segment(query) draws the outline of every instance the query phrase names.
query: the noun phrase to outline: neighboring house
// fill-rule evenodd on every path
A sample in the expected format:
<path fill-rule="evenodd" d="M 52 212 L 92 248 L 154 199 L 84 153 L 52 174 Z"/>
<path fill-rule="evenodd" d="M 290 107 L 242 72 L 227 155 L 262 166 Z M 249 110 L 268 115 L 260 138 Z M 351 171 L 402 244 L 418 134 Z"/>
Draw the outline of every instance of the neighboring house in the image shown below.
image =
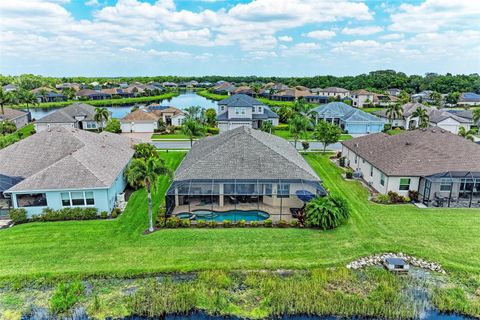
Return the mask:
<path fill-rule="evenodd" d="M 472 110 L 468 110 L 450 109 L 444 109 L 444 111 L 451 113 L 457 116 L 458 117 L 463 118 L 469 121 L 470 121 L 471 125 L 472 125 L 476 126 L 480 128 L 480 119 L 477 123 L 473 123 L 473 112 Z"/>
<path fill-rule="evenodd" d="M 112 95 L 108 93 L 103 92 L 99 90 L 84 89 L 77 91 L 76 96 L 79 98 L 86 98 L 90 100 L 100 100 L 111 99 Z"/>
<path fill-rule="evenodd" d="M 385 122 L 384 120 L 371 114 L 352 107 L 342 102 L 332 102 L 312 109 L 311 111 L 316 113 L 316 121 L 323 120 L 337 125 L 341 127 L 341 129 L 350 134 L 367 134 L 380 132 L 383 130 Z"/>
<path fill-rule="evenodd" d="M 350 94 L 350 91 L 346 89 L 338 87 L 328 87 L 326 88 L 319 88 L 311 89 L 312 93 L 314 93 L 321 96 L 332 97 L 336 98 L 338 97 L 341 99 L 349 98 Z"/>
<path fill-rule="evenodd" d="M 321 181 L 315 172 L 304 159 L 287 140 L 264 132 L 247 127 L 239 127 L 219 135 L 203 138 L 195 143 L 176 171 L 174 180 L 166 194 L 166 210 L 168 215 L 190 212 L 199 214 L 206 210 L 212 211 L 247 210 L 263 211 L 273 220 L 290 219 L 291 215 L 290 208 L 300 208 L 305 204 L 296 195 L 298 191 L 304 191 L 314 195 L 325 195 L 325 191 L 321 185 Z"/>
<path fill-rule="evenodd" d="M 353 169 L 361 172 L 365 181 L 378 192 L 384 194 L 392 191 L 404 196 L 408 196 L 408 190 L 418 191 L 420 195 L 419 200 L 426 205 L 441 206 L 480 207 L 480 162 L 473 159 L 480 159 L 480 146 L 466 139 L 439 128 L 430 128 L 403 132 L 396 135 L 390 135 L 383 133 L 374 134 L 342 142 L 342 155 L 346 157 L 347 165 Z"/>
<path fill-rule="evenodd" d="M 46 102 L 54 102 L 67 101 L 67 97 L 60 93 L 56 92 L 53 90 L 49 88 L 45 87 L 41 87 L 31 90 L 31 92 L 36 95 L 37 100 L 39 103 Z M 44 93 L 46 94 L 41 94 Z"/>
<path fill-rule="evenodd" d="M 279 116 L 268 107 L 261 102 L 245 94 L 237 94 L 218 102 L 218 112 L 217 119 L 220 132 L 227 131 L 242 126 L 247 126 L 256 129 L 261 128 L 263 122 L 268 121 L 277 126 L 279 122 Z"/>
<path fill-rule="evenodd" d="M 76 128 L 86 130 L 95 130 L 99 127 L 97 126 L 104 127 L 105 123 L 98 123 L 94 120 L 95 112 L 95 107 L 84 103 L 74 103 L 74 104 L 60 109 L 40 119 L 35 122 L 35 130 L 38 132 L 53 128 L 53 127 Z"/>
<path fill-rule="evenodd" d="M 111 96 L 112 98 L 117 97 L 127 98 L 130 97 L 134 97 L 134 94 L 130 92 L 124 88 L 109 88 L 105 89 L 102 89 L 101 92 Z"/>
<path fill-rule="evenodd" d="M 179 86 L 176 83 L 172 82 L 163 82 L 162 85 L 164 87 L 171 88 L 175 88 Z"/>
<path fill-rule="evenodd" d="M 471 92 L 463 92 L 465 93 L 461 93 L 459 100 L 457 104 L 460 105 L 469 106 L 473 106 L 480 105 L 480 94 L 478 94 Z"/>
<path fill-rule="evenodd" d="M 16 91 L 18 90 L 18 86 L 11 84 L 7 84 L 2 87 L 5 92 L 11 92 Z"/>
<path fill-rule="evenodd" d="M 308 95 L 310 96 L 305 96 L 303 97 L 307 103 L 321 104 L 325 104 L 328 103 L 329 99 L 328 97 L 319 95 Z"/>
<path fill-rule="evenodd" d="M 25 112 L 17 109 L 13 109 L 4 107 L 4 114 L 2 114 L 0 109 L 0 121 L 6 120 L 10 121 L 14 123 L 17 129 L 19 129 L 23 127 L 29 123 L 29 120 L 30 116 L 29 112 Z"/>
<path fill-rule="evenodd" d="M 237 88 L 236 86 L 230 83 L 226 82 L 223 82 L 213 87 L 213 93 L 218 94 L 227 94 L 229 95 L 233 93 Z"/>
<path fill-rule="evenodd" d="M 396 96 L 384 94 L 374 94 L 373 101 L 373 105 L 377 106 L 384 107 L 396 104 L 398 103 L 398 99 Z"/>
<path fill-rule="evenodd" d="M 422 103 L 423 102 L 434 103 L 434 102 L 431 98 L 431 94 L 434 92 L 430 90 L 424 90 L 424 91 L 411 95 L 411 98 L 412 102 L 418 102 Z"/>
<path fill-rule="evenodd" d="M 179 109 L 173 107 L 153 105 L 148 106 L 150 107 L 139 109 L 130 113 L 120 120 L 122 132 L 126 133 L 131 132 L 154 132 L 158 129 L 158 125 L 160 120 L 167 125 L 180 126 L 183 122 L 185 118 L 184 112 Z"/>
<path fill-rule="evenodd" d="M 352 104 L 353 106 L 358 108 L 362 108 L 366 105 L 374 104 L 373 103 L 374 96 L 375 94 L 373 93 L 362 89 L 360 90 L 356 90 L 351 92 L 350 98 L 352 99 Z"/>
<path fill-rule="evenodd" d="M 419 127 L 419 118 L 413 116 L 415 111 L 420 108 L 426 110 L 429 117 L 429 126 L 438 127 L 449 131 L 453 133 L 457 134 L 460 127 L 464 127 L 468 130 L 470 129 L 473 121 L 472 119 L 467 119 L 446 111 L 437 109 L 432 107 L 428 107 L 418 102 L 410 102 L 401 106 L 402 112 L 402 116 L 389 122 L 394 127 L 401 127 L 407 130 L 414 129 Z M 376 115 L 383 118 L 388 119 L 386 110 L 382 110 L 375 112 Z"/>
<path fill-rule="evenodd" d="M 393 96 L 398 97 L 400 94 L 402 90 L 397 88 L 391 88 L 386 90 L 387 94 Z"/>
<path fill-rule="evenodd" d="M 286 90 L 280 91 L 276 93 L 271 96 L 271 100 L 278 101 L 295 101 L 301 98 L 303 98 L 307 96 L 312 96 L 312 92 L 307 88 L 302 86 L 298 86 L 294 88 L 290 88 Z"/>
<path fill-rule="evenodd" d="M 11 200 L 12 208 L 25 208 L 29 217 L 41 213 L 44 208 L 58 209 L 76 207 L 92 207 L 97 208 L 99 212 L 104 211 L 110 212 L 114 209 L 117 195 L 123 192 L 126 186 L 124 172 L 134 153 L 130 139 L 117 135 L 105 132 L 99 134 L 71 128 L 69 129 L 58 127 L 51 130 L 38 133 L 0 150 L 0 176 L 5 183 L 1 183 L 0 193 Z"/>

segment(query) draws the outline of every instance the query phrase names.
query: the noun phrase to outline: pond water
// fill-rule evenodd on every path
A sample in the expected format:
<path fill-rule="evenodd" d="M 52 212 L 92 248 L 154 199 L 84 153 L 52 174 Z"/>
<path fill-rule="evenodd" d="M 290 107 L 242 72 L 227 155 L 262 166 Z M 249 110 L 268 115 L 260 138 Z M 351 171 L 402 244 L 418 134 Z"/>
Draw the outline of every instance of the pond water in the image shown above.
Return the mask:
<path fill-rule="evenodd" d="M 149 102 L 147 104 L 154 103 L 159 103 L 163 105 L 173 106 L 180 109 L 184 109 L 191 106 L 199 106 L 205 109 L 209 108 L 213 108 L 217 111 L 217 101 L 210 100 L 196 94 L 195 91 L 182 91 L 180 95 L 169 99 L 160 100 Z M 127 115 L 135 104 L 128 104 L 124 105 L 109 106 L 107 104 L 105 107 L 112 113 L 112 117 L 118 119 L 122 118 Z M 61 108 L 31 108 L 30 110 L 32 118 L 37 120 Z M 139 103 L 136 105 L 145 105 L 145 103 Z"/>

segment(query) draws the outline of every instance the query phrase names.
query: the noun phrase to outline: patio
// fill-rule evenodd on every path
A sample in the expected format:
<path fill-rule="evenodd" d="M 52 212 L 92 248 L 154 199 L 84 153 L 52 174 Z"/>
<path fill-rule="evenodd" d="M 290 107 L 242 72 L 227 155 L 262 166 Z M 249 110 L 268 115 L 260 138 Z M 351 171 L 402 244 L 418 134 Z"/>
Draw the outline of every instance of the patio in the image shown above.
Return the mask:
<path fill-rule="evenodd" d="M 480 172 L 463 171 L 461 172 L 446 172 L 433 175 L 422 178 L 419 190 L 421 191 L 419 199 L 427 206 L 432 207 L 471 208 L 480 208 Z"/>

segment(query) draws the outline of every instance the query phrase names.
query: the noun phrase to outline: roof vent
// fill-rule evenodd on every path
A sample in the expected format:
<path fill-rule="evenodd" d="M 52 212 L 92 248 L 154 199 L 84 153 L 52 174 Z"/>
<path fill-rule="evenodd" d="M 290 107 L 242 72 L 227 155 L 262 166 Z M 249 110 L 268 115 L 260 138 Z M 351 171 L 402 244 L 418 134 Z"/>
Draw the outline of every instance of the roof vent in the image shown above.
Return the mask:
<path fill-rule="evenodd" d="M 405 145 L 409 146 L 407 145 L 411 145 L 412 144 L 408 141 L 406 141 L 405 144 Z"/>
<path fill-rule="evenodd" d="M 355 142 L 354 147 L 358 147 L 359 146 L 357 142 L 356 144 Z"/>
<path fill-rule="evenodd" d="M 436 129 L 432 129 L 432 132 L 435 133 L 436 133 Z"/>
<path fill-rule="evenodd" d="M 442 128 L 441 133 L 445 133 L 445 130 L 443 129 Z"/>

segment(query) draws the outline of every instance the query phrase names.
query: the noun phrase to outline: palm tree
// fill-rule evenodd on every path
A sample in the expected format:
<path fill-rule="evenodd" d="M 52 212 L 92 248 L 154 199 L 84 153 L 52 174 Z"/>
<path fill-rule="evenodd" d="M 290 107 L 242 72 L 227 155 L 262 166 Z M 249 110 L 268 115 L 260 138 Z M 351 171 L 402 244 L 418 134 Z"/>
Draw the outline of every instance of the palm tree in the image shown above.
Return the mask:
<path fill-rule="evenodd" d="M 458 131 L 458 135 L 469 140 L 474 141 L 474 135 L 476 132 L 475 130 L 471 129 L 467 131 L 465 128 L 466 127 L 461 126 Z"/>
<path fill-rule="evenodd" d="M 42 102 L 47 102 L 48 91 L 44 88 L 40 89 L 39 93 L 42 98 Z"/>
<path fill-rule="evenodd" d="M 273 130 L 274 132 L 274 127 L 271 121 L 263 121 L 260 129 L 261 131 L 266 132 L 272 134 Z"/>
<path fill-rule="evenodd" d="M 19 102 L 25 104 L 28 111 L 29 111 L 29 105 L 38 105 L 38 100 L 36 96 L 31 92 L 26 90 L 22 90 L 18 92 L 18 96 Z"/>
<path fill-rule="evenodd" d="M 188 136 L 190 140 L 191 146 L 192 148 L 193 144 L 193 139 L 196 137 L 200 137 L 204 135 L 205 133 L 205 129 L 203 125 L 193 118 L 191 117 L 187 117 L 185 122 L 182 125 L 182 126 L 181 130 L 183 134 Z"/>
<path fill-rule="evenodd" d="M 95 110 L 94 120 L 97 122 L 97 129 L 99 133 L 100 131 L 100 123 L 103 123 L 103 121 L 108 121 L 110 115 L 109 111 L 105 108 L 96 107 Z"/>
<path fill-rule="evenodd" d="M 278 90 L 272 87 L 272 88 L 269 89 L 269 99 L 271 99 L 273 95 L 274 95 L 279 92 L 278 91 Z"/>
<path fill-rule="evenodd" d="M 419 127 L 422 128 L 427 128 L 429 124 L 429 116 L 426 109 L 421 108 L 417 108 L 412 114 L 412 117 L 418 117 L 419 121 Z"/>
<path fill-rule="evenodd" d="M 258 96 L 260 92 L 261 88 L 260 84 L 256 83 L 252 85 L 252 87 L 254 95 L 256 96 L 254 97 L 258 97 Z"/>
<path fill-rule="evenodd" d="M 199 106 L 190 106 L 185 109 L 186 114 L 187 112 L 187 117 L 192 118 L 196 120 L 199 120 L 200 116 L 201 118 L 201 114 L 202 108 Z"/>
<path fill-rule="evenodd" d="M 394 121 L 392 120 L 400 118 L 403 114 L 403 110 L 400 104 L 394 104 L 386 107 L 386 113 L 387 117 L 391 124 Z"/>
<path fill-rule="evenodd" d="M 479 123 L 480 121 L 480 107 L 475 109 L 474 109 L 472 113 L 473 117 L 473 124 L 478 126 L 480 127 Z"/>
<path fill-rule="evenodd" d="M 301 136 L 306 134 L 307 130 L 311 127 L 311 123 L 309 119 L 302 115 L 296 114 L 291 118 L 288 122 L 290 128 L 290 132 L 292 135 L 294 139 L 294 145 L 296 149 L 297 143 L 298 141 Z"/>
<path fill-rule="evenodd" d="M 4 105 L 11 104 L 13 101 L 14 100 L 12 95 L 11 92 L 7 92 L 3 90 L 4 89 L 0 87 L 0 102 L 1 114 L 4 115 Z"/>
<path fill-rule="evenodd" d="M 153 213 L 151 192 L 156 190 L 157 182 L 160 175 L 172 176 L 170 170 L 166 168 L 163 162 L 153 158 L 149 158 L 146 160 L 142 158 L 137 159 L 133 159 L 130 163 L 126 171 L 126 178 L 129 184 L 133 187 L 145 187 L 147 191 L 149 220 L 149 232 L 153 232 Z"/>
<path fill-rule="evenodd" d="M 331 194 L 324 197 L 318 197 L 308 202 L 305 208 L 307 225 L 314 227 L 318 227 L 325 230 L 333 229 L 343 224 L 349 219 L 350 215 L 348 204 L 343 198 Z"/>

